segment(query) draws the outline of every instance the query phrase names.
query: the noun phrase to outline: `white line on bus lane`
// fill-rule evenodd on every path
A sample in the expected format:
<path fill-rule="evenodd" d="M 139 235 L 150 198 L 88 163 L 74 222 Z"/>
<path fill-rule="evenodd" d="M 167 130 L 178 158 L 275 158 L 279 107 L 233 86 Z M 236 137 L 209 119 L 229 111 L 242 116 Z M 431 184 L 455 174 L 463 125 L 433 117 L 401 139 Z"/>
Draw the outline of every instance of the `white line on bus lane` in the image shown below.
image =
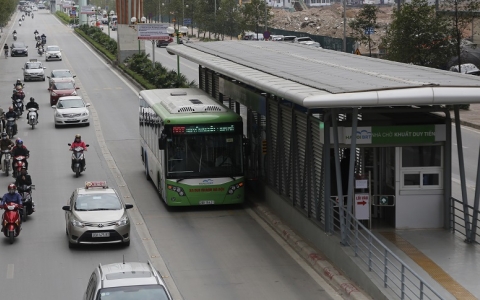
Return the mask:
<path fill-rule="evenodd" d="M 124 201 L 134 205 L 134 208 L 128 211 L 131 223 L 135 228 L 149 257 L 149 259 L 161 275 L 173 299 L 183 299 L 180 292 L 173 279 L 150 234 L 146 224 L 136 205 L 135 200 L 131 194 L 122 174 L 118 168 L 113 157 L 108 148 L 102 132 L 99 118 L 94 106 L 85 89 L 82 85 L 80 80 L 77 77 L 75 80 L 78 86 L 81 86 L 82 96 L 86 102 L 91 104 L 89 108 L 91 115 L 91 119 L 95 129 L 95 133 L 103 156 L 113 176 L 118 187 L 118 190 L 123 197 Z M 82 40 L 78 38 L 81 43 L 85 44 L 86 48 L 96 56 L 100 62 L 108 68 L 135 93 L 138 94 L 138 91 L 115 71 L 111 66 L 107 64 Z M 64 55 L 63 60 L 70 70 L 74 69 Z"/>

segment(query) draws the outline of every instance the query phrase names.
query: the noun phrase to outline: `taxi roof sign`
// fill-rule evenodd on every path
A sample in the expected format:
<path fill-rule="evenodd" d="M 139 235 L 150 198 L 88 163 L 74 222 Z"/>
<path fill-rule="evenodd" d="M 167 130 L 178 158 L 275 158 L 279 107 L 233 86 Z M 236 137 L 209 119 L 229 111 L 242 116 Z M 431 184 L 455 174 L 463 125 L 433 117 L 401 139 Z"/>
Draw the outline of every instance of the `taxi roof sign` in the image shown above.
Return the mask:
<path fill-rule="evenodd" d="M 85 184 L 85 189 L 94 188 L 108 188 L 107 182 L 105 181 L 86 181 Z"/>

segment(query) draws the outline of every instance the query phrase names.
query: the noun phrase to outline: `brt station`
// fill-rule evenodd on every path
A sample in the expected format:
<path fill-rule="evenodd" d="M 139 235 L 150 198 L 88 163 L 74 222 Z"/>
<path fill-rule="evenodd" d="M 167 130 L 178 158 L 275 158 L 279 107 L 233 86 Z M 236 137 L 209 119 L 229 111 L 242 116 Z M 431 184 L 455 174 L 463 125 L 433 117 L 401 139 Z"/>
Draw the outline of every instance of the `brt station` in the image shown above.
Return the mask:
<path fill-rule="evenodd" d="M 199 87 L 244 117 L 245 153 L 245 174 L 250 191 L 267 203 L 283 221 L 323 252 L 332 262 L 343 270 L 366 291 L 375 298 L 390 298 L 394 293 L 402 299 L 403 286 L 386 285 L 386 271 L 376 271 L 374 267 L 355 267 L 350 263 L 362 254 L 339 250 L 353 244 L 359 232 L 367 237 L 378 229 L 451 229 L 456 215 L 461 216 L 467 242 L 478 243 L 478 220 L 479 188 L 478 169 L 475 199 L 467 199 L 459 109 L 460 105 L 480 102 L 480 81 L 479 77 L 287 43 L 244 41 L 223 41 L 219 42 L 168 45 L 167 52 L 199 64 Z M 452 199 L 452 147 L 457 144 L 463 198 L 454 203 Z M 409 288 L 411 300 L 417 298 L 416 293 L 430 293 L 426 299 L 443 299 L 419 278 L 420 287 L 414 283 L 416 275 L 413 271 Z M 449 109 L 454 109 L 456 140 L 452 140 L 452 122 Z M 376 280 L 364 275 L 372 271 L 380 274 Z M 370 284 L 377 281 L 376 288 Z M 344 255 L 354 257 L 348 260 Z"/>

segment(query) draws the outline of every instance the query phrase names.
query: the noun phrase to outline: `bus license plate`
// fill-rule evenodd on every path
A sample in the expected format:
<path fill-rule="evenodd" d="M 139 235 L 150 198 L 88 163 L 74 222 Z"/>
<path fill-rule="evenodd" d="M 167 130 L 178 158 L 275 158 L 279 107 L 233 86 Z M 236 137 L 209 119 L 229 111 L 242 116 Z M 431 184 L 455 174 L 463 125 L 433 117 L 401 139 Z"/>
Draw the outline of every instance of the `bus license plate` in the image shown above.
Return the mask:
<path fill-rule="evenodd" d="M 92 233 L 92 238 L 99 237 L 109 237 L 110 235 L 110 233 L 108 232 L 100 232 L 96 233 Z"/>
<path fill-rule="evenodd" d="M 215 201 L 213 200 L 207 200 L 203 201 L 201 201 L 200 200 L 199 205 L 210 205 L 215 204 Z"/>

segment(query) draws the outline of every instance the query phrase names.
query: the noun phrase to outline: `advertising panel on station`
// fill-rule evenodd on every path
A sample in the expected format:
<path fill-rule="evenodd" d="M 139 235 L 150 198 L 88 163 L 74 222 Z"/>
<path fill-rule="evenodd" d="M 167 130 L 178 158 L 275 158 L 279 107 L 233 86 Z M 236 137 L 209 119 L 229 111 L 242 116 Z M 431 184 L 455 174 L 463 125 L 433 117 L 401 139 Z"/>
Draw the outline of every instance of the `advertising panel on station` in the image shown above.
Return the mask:
<path fill-rule="evenodd" d="M 167 29 L 169 25 L 170 24 L 162 23 L 157 23 L 153 24 L 151 23 L 149 24 L 138 24 L 138 29 L 137 31 L 139 40 L 168 40 L 169 38 L 169 34 L 167 33 Z"/>

